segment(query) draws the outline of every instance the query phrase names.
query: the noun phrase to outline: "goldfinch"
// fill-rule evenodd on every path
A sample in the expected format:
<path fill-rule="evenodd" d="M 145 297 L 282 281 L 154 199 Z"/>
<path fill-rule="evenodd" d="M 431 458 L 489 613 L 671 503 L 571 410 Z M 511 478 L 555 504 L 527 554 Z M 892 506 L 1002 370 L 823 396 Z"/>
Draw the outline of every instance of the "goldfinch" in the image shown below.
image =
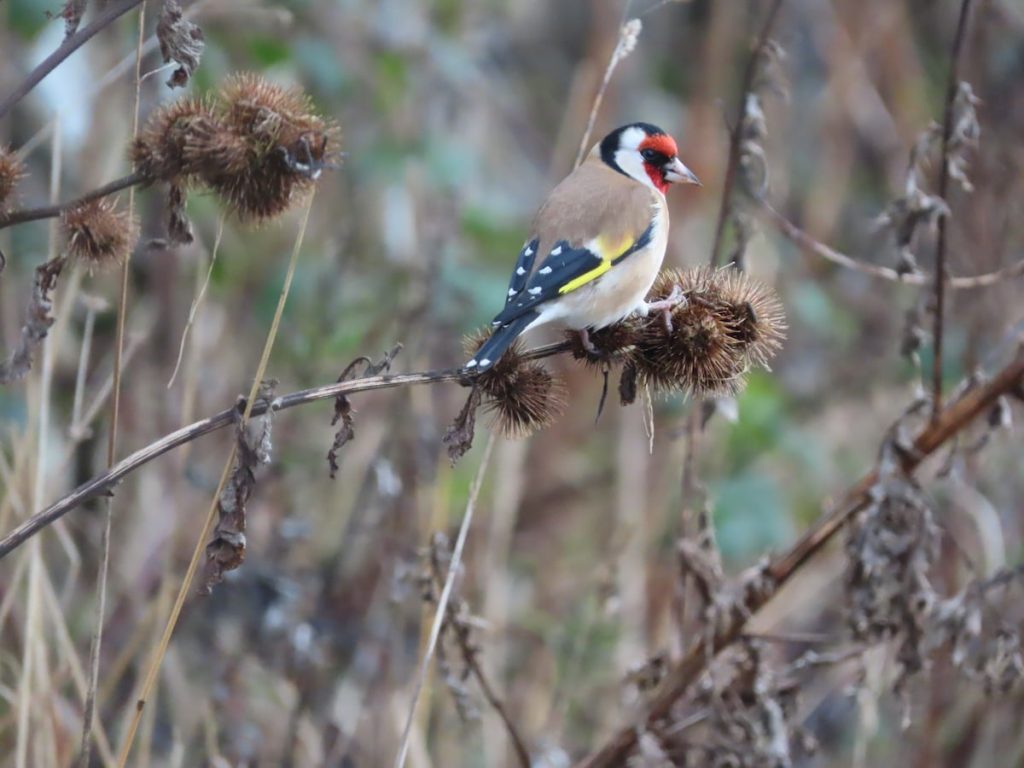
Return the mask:
<path fill-rule="evenodd" d="M 660 128 L 647 123 L 632 123 L 610 133 L 594 147 L 584 162 L 553 190 L 534 218 L 530 234 L 521 250 L 509 282 L 504 308 L 492 321 L 492 333 L 464 368 L 468 370 L 485 370 L 496 362 L 516 338 L 529 329 L 554 322 L 581 333 L 584 346 L 592 350 L 587 332 L 613 324 L 631 314 L 670 309 L 682 298 L 678 293 L 661 302 L 647 303 L 645 299 L 662 265 L 667 243 L 669 219 L 665 195 L 671 183 L 701 184 L 695 175 L 678 159 L 676 142 Z"/>

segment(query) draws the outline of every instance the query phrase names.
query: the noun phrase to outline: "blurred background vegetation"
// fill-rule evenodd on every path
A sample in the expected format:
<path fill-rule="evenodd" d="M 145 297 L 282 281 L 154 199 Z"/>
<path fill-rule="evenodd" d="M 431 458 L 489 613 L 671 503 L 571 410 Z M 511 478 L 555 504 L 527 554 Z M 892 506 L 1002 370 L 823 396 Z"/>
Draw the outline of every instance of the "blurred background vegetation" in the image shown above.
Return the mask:
<path fill-rule="evenodd" d="M 575 0 L 198 0 L 185 8 L 208 43 L 189 89 L 202 94 L 243 69 L 304 89 L 343 130 L 344 161 L 319 182 L 292 292 L 268 370 L 281 393 L 332 381 L 353 358 L 404 344 L 395 371 L 439 370 L 462 362 L 461 336 L 484 324 L 501 305 L 508 274 L 536 206 L 571 165 L 623 18 L 643 19 L 638 49 L 617 68 L 598 117 L 595 139 L 624 122 L 644 120 L 666 128 L 705 187 L 673 190 L 668 265 L 708 263 L 738 88 L 766 2 Z M 440 440 L 467 391 L 450 384 L 354 395 L 356 438 L 343 449 L 337 479 L 329 477 L 330 403 L 283 412 L 274 421 L 273 462 L 261 472 L 249 510 L 247 559 L 213 594 L 187 603 L 129 765 L 387 766 L 394 759 L 431 613 L 421 600 L 420 555 L 434 532 L 455 530 L 485 441 L 451 468 Z M 704 503 L 681 492 L 687 414 L 696 404 L 680 396 L 655 401 L 653 452 L 649 452 L 642 403 L 621 409 L 614 398 L 595 424 L 602 377 L 563 357 L 549 363 L 567 382 L 569 409 L 553 427 L 521 442 L 498 441 L 467 548 L 460 592 L 480 621 L 480 659 L 540 766 L 569 766 L 636 711 L 626 673 L 657 654 L 679 652 L 671 606 L 681 511 Z M 765 227 L 747 248 L 746 267 L 780 293 L 791 331 L 781 355 L 710 421 L 696 451 L 696 474 L 710 506 L 727 573 L 735 573 L 787 544 L 875 459 L 883 434 L 919 391 L 922 374 L 900 351 L 909 312 L 925 312 L 929 293 L 816 261 Z M 901 189 L 916 136 L 942 114 L 949 50 L 960 5 L 952 0 L 790 0 L 775 25 L 788 92 L 765 99 L 772 202 L 815 237 L 866 262 L 895 266 L 896 250 L 874 221 Z M 197 238 L 192 246 L 167 246 L 162 194 L 156 188 L 137 197 L 143 238 L 131 264 L 129 337 L 119 442 L 121 455 L 233 402 L 248 389 L 273 312 L 301 210 L 254 230 L 227 218 L 220 252 L 178 377 L 167 389 L 190 304 L 207 265 L 223 209 L 213 195 L 192 194 L 187 205 Z M 97 713 L 115 752 L 232 439 L 223 431 L 151 463 L 116 489 L 111 567 Z M 805 693 L 799 715 L 821 744 L 806 765 L 1024 766 L 1020 692 L 995 699 L 952 677 L 940 658 L 936 671 L 909 686 L 911 726 L 901 732 L 901 700 L 856 664 L 827 669 Z M 15 765 L 31 557 L 40 557 L 44 588 L 39 680 L 32 691 L 28 766 L 69 765 L 77 752 L 82 697 L 75 677 L 88 658 L 102 517 L 95 502 L 41 535 L 41 552 L 25 548 L 0 561 L 0 765 Z M 951 195 L 950 270 L 958 276 L 990 272 L 1020 258 L 1024 236 L 1024 5 L 1017 0 L 977 0 L 961 72 L 978 94 L 982 141 L 969 162 L 975 193 Z M 59 156 L 61 200 L 128 172 L 137 16 L 130 13 L 84 46 L 0 123 L 0 144 L 31 148 L 17 202 L 33 206 L 49 200 L 51 168 Z M 66 276 L 57 295 L 58 319 L 41 503 L 49 503 L 105 468 L 106 415 L 85 436 L 68 434 L 87 308 L 96 314 L 86 389 L 90 400 L 111 374 L 118 282 L 115 270 Z M 1018 443 L 1000 432 L 980 459 L 961 468 L 972 497 L 948 477 L 928 484 L 942 524 L 968 553 L 979 550 L 979 530 L 996 531 L 1005 562 L 1021 560 L 1024 476 Z M 466 683 L 481 717 L 462 719 L 440 675 L 433 675 L 419 704 L 409 766 L 515 765 L 501 721 Z M 951 295 L 944 366 L 950 388 L 989 356 L 1024 315 L 1019 279 Z M 828 647 L 843 645 L 842 550 L 836 546 L 815 561 L 756 621 L 760 632 L 814 631 Z M 32 511 L 33 418 L 41 389 L 37 371 L 0 391 L 1 533 Z M 62 40 L 56 2 L 5 0 L 0 7 L 0 93 L 7 93 Z M 47 258 L 48 224 L 42 221 L 1 231 L 0 324 L 6 349 L 18 336 L 33 268 Z M 161 71 L 142 83 L 142 116 L 176 96 Z M 163 65 L 152 42 L 142 62 L 147 74 Z M 918 258 L 930 271 L 933 248 L 926 240 Z M 942 578 L 963 578 L 954 564 Z"/>

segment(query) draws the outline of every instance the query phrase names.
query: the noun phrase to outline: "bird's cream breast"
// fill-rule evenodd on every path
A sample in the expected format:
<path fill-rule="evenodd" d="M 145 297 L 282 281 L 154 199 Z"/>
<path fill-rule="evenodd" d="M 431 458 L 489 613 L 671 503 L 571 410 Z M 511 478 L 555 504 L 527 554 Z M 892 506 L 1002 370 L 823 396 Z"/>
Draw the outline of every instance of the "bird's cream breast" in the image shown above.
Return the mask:
<path fill-rule="evenodd" d="M 563 296 L 545 308 L 535 325 L 556 321 L 575 329 L 586 327 L 600 328 L 619 321 L 641 307 L 661 267 L 667 245 L 668 213 L 664 197 L 660 194 L 652 191 L 654 215 L 654 226 L 650 243 L 645 247 L 628 256 L 592 282 Z"/>

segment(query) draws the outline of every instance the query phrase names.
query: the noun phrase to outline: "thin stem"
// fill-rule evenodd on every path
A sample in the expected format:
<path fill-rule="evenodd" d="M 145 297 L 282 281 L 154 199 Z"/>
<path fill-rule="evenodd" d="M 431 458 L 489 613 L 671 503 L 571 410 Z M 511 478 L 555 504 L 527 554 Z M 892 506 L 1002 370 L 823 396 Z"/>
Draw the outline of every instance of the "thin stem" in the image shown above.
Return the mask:
<path fill-rule="evenodd" d="M 753 88 L 758 66 L 764 49 L 768 41 L 783 0 L 773 0 L 773 5 L 769 9 L 755 44 L 753 52 L 747 62 L 738 99 L 736 123 L 730 132 L 730 141 L 728 159 L 720 206 L 711 253 L 711 267 L 719 266 L 720 254 L 726 224 L 732 213 L 732 197 L 739 160 L 743 125 L 745 121 L 748 97 Z"/>
<path fill-rule="evenodd" d="M 486 443 L 479 467 L 470 490 L 466 508 L 453 551 L 443 589 L 439 597 L 427 646 L 417 674 L 414 690 L 402 736 L 399 751 L 395 761 L 395 768 L 403 768 L 407 754 L 417 705 L 437 644 L 444 621 L 445 614 L 456 576 L 459 571 L 462 553 L 475 510 L 476 504 L 495 441 L 495 432 L 491 432 Z"/>
<path fill-rule="evenodd" d="M 88 768 L 91 759 L 96 695 L 98 683 L 108 585 L 113 505 L 113 498 L 107 498 L 104 505 L 103 525 L 100 548 L 100 563 L 97 581 L 96 621 L 90 645 L 90 657 L 89 678 L 84 710 L 78 768 Z M 106 456 L 108 469 L 115 464 L 121 398 L 123 361 L 131 256 L 130 250 L 122 265 L 114 352 L 111 415 Z M 132 139 L 138 135 L 141 92 L 141 69 L 145 36 L 145 2 L 139 9 L 135 68 L 132 122 Z M 129 187 L 128 212 L 129 221 L 134 218 L 135 202 L 135 187 Z"/>
<path fill-rule="evenodd" d="M 942 375 L 946 280 L 946 251 L 948 214 L 939 216 L 934 289 L 935 295 L 933 342 L 934 348 L 932 378 L 932 420 L 937 419 L 942 407 Z M 942 140 L 942 151 L 938 195 L 948 206 L 949 166 L 949 151 L 953 128 L 955 100 L 959 86 L 960 63 L 970 14 L 971 0 L 963 0 L 953 45 L 947 86 Z"/>
<path fill-rule="evenodd" d="M 120 0 L 122 1 L 107 7 L 89 24 L 64 40 L 61 45 L 32 71 L 0 104 L 0 120 L 4 117 L 10 110 L 15 105 L 59 65 L 86 42 L 121 16 L 140 4 L 144 0 Z"/>
<path fill-rule="evenodd" d="M 238 408 L 232 407 L 179 429 L 142 448 L 118 462 L 114 467 L 88 481 L 46 508 L 34 514 L 0 540 L 0 560 L 37 533 L 90 499 L 109 492 L 127 475 L 175 448 L 235 423 Z M 256 399 L 252 405 L 252 415 L 262 415 L 272 406 L 277 411 L 337 397 L 340 394 L 347 394 L 406 386 L 462 381 L 470 377 L 458 368 L 396 375 L 377 375 L 325 385 L 295 392 L 270 401 Z M 567 351 L 569 346 L 566 341 L 539 347 L 524 354 L 524 358 L 532 360 L 545 358 Z"/>
<path fill-rule="evenodd" d="M 154 685 L 185 601 L 199 565 L 218 507 L 220 497 L 232 469 L 237 452 L 237 442 L 233 442 L 207 515 L 160 641 L 148 668 L 118 759 L 119 768 L 125 767 L 149 696 Z M 311 195 L 303 215 L 288 264 L 287 270 L 273 318 L 250 389 L 240 424 L 242 430 L 253 413 L 257 394 L 265 373 L 290 291 L 314 199 Z"/>
<path fill-rule="evenodd" d="M 574 164 L 574 169 L 579 167 L 584 158 L 603 98 L 616 68 L 621 61 L 629 55 L 636 43 L 636 37 L 640 31 L 640 23 L 638 19 L 627 23 L 626 18 L 630 5 L 628 1 L 625 6 L 617 40 L 605 70 L 601 84 L 594 98 Z"/>
<path fill-rule="evenodd" d="M 44 219 L 58 217 L 63 213 L 85 203 L 140 185 L 150 183 L 153 179 L 138 171 L 110 182 L 71 200 L 35 208 L 16 210 L 4 215 L 0 216 L 0 230 L 18 224 Z"/>
<path fill-rule="evenodd" d="M 821 258 L 831 263 L 877 278 L 916 287 L 930 286 L 933 282 L 933 276 L 922 273 L 912 273 L 902 274 L 893 268 L 862 262 L 819 241 L 790 221 L 765 200 L 761 199 L 758 203 L 768 219 L 780 233 L 805 253 Z M 1012 278 L 1024 275 L 1024 258 L 996 271 L 973 276 L 948 276 L 945 282 L 947 288 L 957 290 L 985 288 L 1000 284 Z"/>
<path fill-rule="evenodd" d="M 178 353 L 175 365 L 166 387 L 171 390 L 181 365 L 190 332 L 198 313 L 199 308 L 207 291 L 218 254 L 224 230 L 225 216 L 222 212 L 218 222 L 218 226 L 214 244 L 205 278 L 201 284 L 191 305 L 188 317 L 180 340 Z"/>

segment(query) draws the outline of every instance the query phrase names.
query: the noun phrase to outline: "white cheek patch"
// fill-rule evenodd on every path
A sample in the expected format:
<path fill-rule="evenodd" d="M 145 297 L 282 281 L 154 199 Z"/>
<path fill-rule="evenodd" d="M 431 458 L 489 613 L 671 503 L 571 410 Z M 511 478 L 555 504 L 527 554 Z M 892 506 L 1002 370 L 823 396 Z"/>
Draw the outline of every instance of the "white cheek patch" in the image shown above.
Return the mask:
<path fill-rule="evenodd" d="M 631 177 L 655 190 L 657 189 L 647 172 L 641 156 L 637 150 L 631 149 L 621 149 L 616 152 L 615 158 L 616 162 L 623 171 Z"/>

